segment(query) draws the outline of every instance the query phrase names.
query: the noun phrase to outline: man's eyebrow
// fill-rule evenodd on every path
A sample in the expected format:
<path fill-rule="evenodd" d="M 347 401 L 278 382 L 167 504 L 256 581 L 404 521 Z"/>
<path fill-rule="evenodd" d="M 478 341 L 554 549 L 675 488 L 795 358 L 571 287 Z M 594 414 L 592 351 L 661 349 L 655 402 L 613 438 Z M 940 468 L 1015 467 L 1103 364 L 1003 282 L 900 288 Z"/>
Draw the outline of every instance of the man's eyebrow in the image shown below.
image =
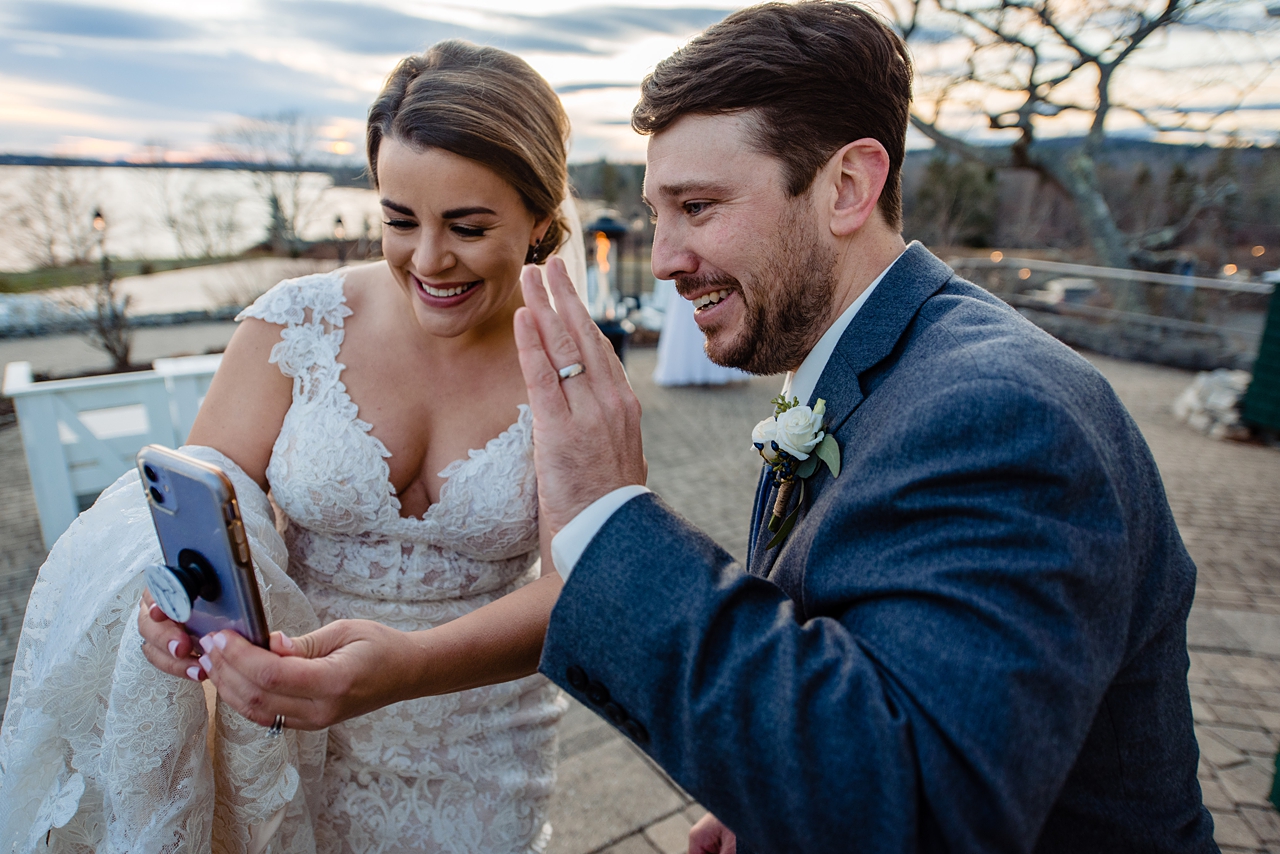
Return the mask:
<path fill-rule="evenodd" d="M 707 194 L 713 196 L 722 196 L 728 194 L 729 190 L 726 186 L 714 183 L 689 181 L 685 182 L 658 186 L 658 193 L 663 196 L 672 197 Z"/>

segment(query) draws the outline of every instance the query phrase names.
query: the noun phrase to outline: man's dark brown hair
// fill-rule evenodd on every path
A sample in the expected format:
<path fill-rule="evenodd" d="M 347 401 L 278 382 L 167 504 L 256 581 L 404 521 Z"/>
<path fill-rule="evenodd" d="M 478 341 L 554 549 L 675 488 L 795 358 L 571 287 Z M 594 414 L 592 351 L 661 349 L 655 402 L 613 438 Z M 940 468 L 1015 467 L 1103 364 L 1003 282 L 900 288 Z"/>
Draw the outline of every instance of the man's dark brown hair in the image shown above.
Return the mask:
<path fill-rule="evenodd" d="M 641 134 L 659 133 L 687 114 L 713 115 L 758 110 L 758 141 L 763 151 L 782 160 L 790 194 L 794 197 L 808 190 L 819 168 L 842 146 L 862 138 L 878 140 L 888 152 L 890 170 L 878 204 L 886 221 L 894 229 L 901 225 L 901 175 L 912 83 L 911 61 L 903 40 L 877 15 L 857 5 L 829 0 L 812 0 L 795 4 L 767 3 L 738 11 L 712 27 L 657 65 L 641 84 L 641 97 L 632 114 L 632 127 Z"/>

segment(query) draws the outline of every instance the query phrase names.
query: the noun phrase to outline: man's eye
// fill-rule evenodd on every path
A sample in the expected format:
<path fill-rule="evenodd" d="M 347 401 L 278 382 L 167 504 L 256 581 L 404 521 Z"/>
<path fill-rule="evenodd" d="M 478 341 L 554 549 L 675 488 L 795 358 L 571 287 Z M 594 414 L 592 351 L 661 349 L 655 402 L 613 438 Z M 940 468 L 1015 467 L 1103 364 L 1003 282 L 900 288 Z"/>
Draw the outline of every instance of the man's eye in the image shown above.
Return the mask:
<path fill-rule="evenodd" d="M 400 219 L 389 219 L 384 221 L 384 225 L 393 229 L 402 231 L 411 229 L 416 227 L 416 223 L 410 220 Z"/>
<path fill-rule="evenodd" d="M 705 211 L 709 204 L 708 202 L 700 201 L 693 201 L 689 202 L 685 202 L 683 206 L 685 213 L 689 215 L 695 216 Z"/>

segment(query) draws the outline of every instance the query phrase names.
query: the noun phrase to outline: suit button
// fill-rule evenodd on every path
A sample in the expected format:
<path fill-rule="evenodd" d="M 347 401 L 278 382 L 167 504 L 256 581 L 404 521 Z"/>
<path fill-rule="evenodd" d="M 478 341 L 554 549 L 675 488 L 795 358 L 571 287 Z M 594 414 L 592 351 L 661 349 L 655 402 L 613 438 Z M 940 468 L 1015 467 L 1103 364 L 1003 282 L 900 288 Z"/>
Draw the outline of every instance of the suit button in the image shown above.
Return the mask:
<path fill-rule="evenodd" d="M 611 701 L 603 704 L 603 711 L 607 718 L 613 723 L 620 726 L 628 719 L 626 712 L 616 703 Z"/>
<path fill-rule="evenodd" d="M 585 690 L 587 697 L 593 704 L 602 705 L 609 702 L 611 698 L 610 693 L 604 685 L 598 682 L 590 682 Z"/>
<path fill-rule="evenodd" d="M 588 679 L 586 673 L 580 666 L 573 665 L 568 668 L 566 673 L 567 679 L 571 687 L 578 690 L 582 690 L 588 685 Z"/>
<path fill-rule="evenodd" d="M 624 732 L 636 742 L 643 745 L 649 741 L 649 735 L 643 725 L 632 719 L 627 719 L 621 726 Z"/>

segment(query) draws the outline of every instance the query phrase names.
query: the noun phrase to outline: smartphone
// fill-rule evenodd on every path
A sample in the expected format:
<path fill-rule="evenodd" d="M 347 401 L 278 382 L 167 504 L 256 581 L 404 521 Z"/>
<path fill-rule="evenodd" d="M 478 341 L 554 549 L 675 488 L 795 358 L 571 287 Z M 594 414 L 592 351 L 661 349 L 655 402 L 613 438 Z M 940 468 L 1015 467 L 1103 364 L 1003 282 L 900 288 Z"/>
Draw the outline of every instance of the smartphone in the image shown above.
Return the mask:
<path fill-rule="evenodd" d="M 166 615 L 183 625 L 196 637 L 222 630 L 234 630 L 258 646 L 269 648 L 269 632 L 250 557 L 249 547 L 232 482 L 222 470 L 212 464 L 157 445 L 146 445 L 135 458 L 163 555 L 163 563 L 146 569 L 147 588 Z"/>

